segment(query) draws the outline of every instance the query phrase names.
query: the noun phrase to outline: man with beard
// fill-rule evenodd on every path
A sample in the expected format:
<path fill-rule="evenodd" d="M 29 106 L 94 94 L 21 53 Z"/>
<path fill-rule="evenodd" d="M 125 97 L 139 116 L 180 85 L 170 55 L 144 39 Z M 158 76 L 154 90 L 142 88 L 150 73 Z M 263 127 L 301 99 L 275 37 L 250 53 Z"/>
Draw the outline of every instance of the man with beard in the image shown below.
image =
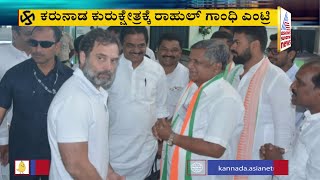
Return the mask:
<path fill-rule="evenodd" d="M 166 78 L 163 68 L 156 62 L 144 56 L 146 51 L 148 36 L 146 27 L 140 26 L 132 27 L 123 27 L 120 36 L 120 40 L 123 47 L 123 53 L 120 57 L 119 64 L 114 82 L 109 90 L 110 97 L 108 103 L 110 110 L 110 135 L 109 139 L 110 155 L 110 162 L 115 171 L 119 174 L 126 177 L 127 180 L 132 180 L 143 179 L 150 173 L 157 151 L 157 140 L 153 136 L 151 130 L 153 124 L 159 119 L 164 119 L 169 115 L 167 111 L 166 104 L 167 91 Z"/>
<path fill-rule="evenodd" d="M 61 88 L 51 103 L 48 114 L 48 134 L 51 150 L 52 158 L 50 170 L 50 179 L 53 180 L 83 179 L 84 180 L 95 179 L 120 178 L 113 170 L 109 164 L 109 149 L 108 140 L 109 118 L 107 103 L 108 94 L 103 88 L 112 83 L 118 62 L 119 56 L 119 43 L 117 39 L 102 29 L 94 29 L 84 36 L 80 45 L 80 65 L 81 69 L 76 69 L 73 75 Z"/>
<path fill-rule="evenodd" d="M 291 149 L 284 154 L 284 149 L 272 144 L 266 144 L 260 148 L 260 153 L 262 158 L 267 160 L 288 159 L 289 161 L 289 176 L 279 176 L 273 179 L 304 180 L 318 179 L 320 175 L 320 155 L 319 151 L 320 145 L 320 132 L 319 134 L 320 126 L 320 57 L 302 66 L 296 75 L 296 80 L 291 84 L 292 94 L 292 104 L 299 105 L 307 109 L 305 113 L 305 118 L 302 123 L 302 125 L 297 131 L 297 135 Z"/>
<path fill-rule="evenodd" d="M 266 143 L 271 143 L 287 149 L 292 141 L 294 135 L 295 125 L 295 109 L 290 102 L 290 80 L 281 69 L 270 63 L 269 59 L 263 55 L 267 44 L 267 33 L 265 27 L 235 27 L 234 40 L 231 50 L 234 56 L 234 62 L 237 64 L 242 64 L 241 68 L 235 68 L 230 74 L 228 78 L 234 78 L 230 81 L 238 91 L 241 96 L 245 106 L 244 125 L 244 129 L 240 137 L 240 142 L 238 146 L 237 160 L 259 160 L 259 147 Z M 262 176 L 253 176 L 248 179 L 271 178 Z M 240 178 L 236 175 L 236 179 Z M 249 177 L 241 177 L 246 179 Z"/>
<path fill-rule="evenodd" d="M 175 108 L 182 91 L 186 86 L 189 81 L 189 73 L 188 69 L 179 62 L 182 54 L 182 50 L 181 48 L 182 42 L 176 34 L 170 33 L 166 33 L 161 36 L 159 41 L 158 48 L 158 55 L 157 55 L 160 64 L 163 68 L 165 72 L 167 79 L 168 94 L 167 99 L 167 107 L 170 114 L 168 118 L 172 118 Z"/>
<path fill-rule="evenodd" d="M 0 85 L 0 121 L 2 121 L 7 110 L 12 102 L 13 108 L 13 116 L 10 127 L 9 134 L 9 152 L 10 174 L 10 179 L 48 179 L 47 175 L 34 177 L 30 176 L 14 176 L 15 172 L 15 160 L 40 159 L 51 160 L 50 150 L 47 133 L 47 114 L 49 106 L 53 98 L 62 85 L 72 74 L 72 70 L 61 63 L 59 59 L 55 55 L 60 48 L 61 31 L 56 27 L 35 27 L 32 31 L 31 37 L 28 42 L 31 49 L 31 54 L 32 58 L 21 63 L 8 70 L 2 79 Z"/>

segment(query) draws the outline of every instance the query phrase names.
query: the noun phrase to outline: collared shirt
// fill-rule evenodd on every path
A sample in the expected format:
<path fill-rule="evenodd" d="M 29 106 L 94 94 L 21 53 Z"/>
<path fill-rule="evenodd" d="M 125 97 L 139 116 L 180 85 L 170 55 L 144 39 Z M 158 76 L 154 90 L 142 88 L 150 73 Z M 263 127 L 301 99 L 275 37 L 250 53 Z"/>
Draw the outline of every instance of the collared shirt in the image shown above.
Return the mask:
<path fill-rule="evenodd" d="M 167 107 L 170 114 L 168 118 L 170 118 L 172 117 L 179 99 L 183 90 L 187 85 L 189 81 L 189 70 L 184 66 L 180 63 L 179 62 L 174 70 L 174 71 L 169 74 L 166 75 L 167 77 L 168 94 L 167 99 Z"/>
<path fill-rule="evenodd" d="M 58 147 L 58 143 L 67 143 L 88 142 L 88 155 L 90 163 L 95 167 L 102 179 L 106 179 L 109 160 L 108 135 L 109 123 L 109 116 L 107 106 L 108 93 L 100 86 L 99 91 L 84 75 L 80 69 L 76 69 L 72 77 L 65 82 L 51 103 L 48 114 L 48 134 L 52 157 L 49 179 L 56 180 L 64 180 L 73 179 L 67 171 L 61 159 L 61 155 Z"/>
<path fill-rule="evenodd" d="M 299 69 L 299 68 L 294 62 L 290 69 L 286 72 L 287 75 L 290 79 L 292 83 L 295 79 L 295 76 L 297 72 Z"/>
<path fill-rule="evenodd" d="M 72 70 L 62 64 L 57 59 L 54 69 L 49 72 L 46 77 L 37 66 L 33 59 L 29 59 L 15 66 L 6 72 L 0 83 L 0 107 L 8 109 L 13 101 L 13 117 L 10 128 L 9 135 L 9 159 L 10 165 L 16 159 L 50 159 L 50 151 L 47 133 L 47 112 L 54 95 L 47 92 L 44 88 L 38 81 L 33 72 L 35 71 L 39 80 L 51 90 L 54 89 L 58 90 L 65 81 L 67 79 L 72 75 Z"/>
<path fill-rule="evenodd" d="M 139 66 L 133 69 L 131 61 L 127 60 L 123 55 L 121 55 L 114 82 L 109 90 L 109 98 L 108 102 L 110 115 L 110 135 L 109 139 L 110 155 L 110 162 L 115 171 L 121 175 L 125 175 L 127 180 L 134 179 L 144 179 L 149 173 L 153 163 L 157 148 L 157 142 L 152 133 L 151 129 L 158 118 L 165 118 L 170 114 L 167 112 L 166 103 L 167 92 L 166 77 L 164 71 L 161 65 L 146 57 L 143 60 Z"/>
<path fill-rule="evenodd" d="M 23 51 L 21 51 L 16 48 L 11 44 L 8 44 L 4 45 L 0 45 L 0 52 L 1 56 L 0 65 L 0 81 L 4 75 L 9 69 L 25 60 L 30 58 L 30 55 L 28 55 Z M 12 117 L 12 107 L 10 107 L 6 114 L 0 127 L 0 145 L 3 145 L 8 144 L 8 137 L 9 133 L 8 129 L 7 124 L 10 124 Z"/>
<path fill-rule="evenodd" d="M 223 79 L 219 79 L 208 85 L 203 91 L 200 97 L 198 106 L 196 110 L 193 129 L 193 138 L 199 138 L 211 143 L 219 144 L 226 149 L 223 155 L 218 159 L 193 153 L 191 156 L 191 160 L 233 160 L 236 158 L 237 146 L 239 142 L 240 134 L 243 128 L 243 121 L 244 107 L 240 96 L 230 84 Z M 179 115 L 175 125 L 173 127 L 173 131 L 176 133 L 180 133 L 187 109 L 190 104 L 193 95 L 198 88 L 197 84 L 192 84 L 186 99 L 182 106 L 175 112 L 175 116 Z M 179 175 L 178 179 L 184 179 L 186 171 L 185 164 L 186 150 L 180 148 L 179 165 Z M 196 180 L 203 179 L 208 179 L 212 180 L 217 179 L 232 179 L 232 176 L 194 176 L 191 178 Z M 168 162 L 167 166 L 169 171 L 171 166 L 171 162 L 175 145 L 169 148 L 168 153 Z M 188 135 L 189 124 L 187 126 L 185 135 Z M 170 175 L 170 171 L 168 173 L 168 178 Z M 163 153 L 163 159 L 165 156 Z M 164 142 L 164 147 L 166 146 Z"/>
<path fill-rule="evenodd" d="M 286 74 L 281 69 L 270 63 L 262 84 L 259 103 L 257 119 L 256 124 L 252 158 L 254 160 L 260 159 L 259 155 L 259 151 L 260 147 L 266 143 L 271 143 L 276 145 L 288 149 L 292 141 L 294 136 L 295 128 L 295 106 L 291 105 L 290 81 Z M 240 76 L 243 72 L 243 66 L 237 73 L 233 82 L 233 86 L 237 89 L 241 96 L 244 101 L 250 82 L 253 76 L 262 63 L 261 61 L 252 67 L 240 80 Z"/>
<path fill-rule="evenodd" d="M 315 180 L 319 178 L 320 174 L 320 155 L 319 151 L 320 145 L 320 132 L 319 134 L 320 126 L 320 113 L 312 114 L 308 111 L 305 112 L 305 119 L 304 119 L 301 127 L 297 131 L 297 136 L 295 140 L 293 148 L 286 154 L 285 158 L 289 160 L 289 176 L 278 176 L 277 178 L 282 180 L 286 179 L 291 180 Z"/>

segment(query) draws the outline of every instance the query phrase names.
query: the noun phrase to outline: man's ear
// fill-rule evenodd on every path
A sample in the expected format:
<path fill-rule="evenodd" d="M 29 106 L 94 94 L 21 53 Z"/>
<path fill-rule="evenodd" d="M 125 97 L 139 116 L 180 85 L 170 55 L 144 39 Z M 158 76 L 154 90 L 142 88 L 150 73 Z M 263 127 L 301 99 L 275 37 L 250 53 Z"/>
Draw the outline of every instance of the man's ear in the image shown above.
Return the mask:
<path fill-rule="evenodd" d="M 84 65 L 86 60 L 86 56 L 84 51 L 80 51 L 79 58 L 79 65 L 81 69 Z"/>
<path fill-rule="evenodd" d="M 250 43 L 250 48 L 251 52 L 256 52 L 256 49 L 259 49 L 260 50 L 261 45 L 259 41 L 257 40 L 255 40 Z"/>
<path fill-rule="evenodd" d="M 288 53 L 288 58 L 292 61 L 296 56 L 297 52 L 293 50 Z"/>

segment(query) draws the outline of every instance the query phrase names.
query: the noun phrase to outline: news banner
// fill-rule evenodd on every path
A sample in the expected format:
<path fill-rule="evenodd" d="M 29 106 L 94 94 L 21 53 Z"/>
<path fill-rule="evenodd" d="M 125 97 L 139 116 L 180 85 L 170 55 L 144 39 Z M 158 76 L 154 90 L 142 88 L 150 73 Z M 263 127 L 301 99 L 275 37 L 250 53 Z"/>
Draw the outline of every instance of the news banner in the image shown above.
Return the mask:
<path fill-rule="evenodd" d="M 18 26 L 107 26 L 197 26 L 275 26 L 278 30 L 278 51 L 283 51 L 291 46 L 291 13 L 280 7 L 276 9 L 179 9 L 174 9 L 170 10 L 166 9 L 97 9 L 93 10 L 43 9 L 22 9 L 18 11 Z M 219 175 L 288 175 L 288 160 L 277 160 L 273 161 L 267 160 L 188 160 L 187 173 L 194 176 Z M 50 167 L 50 160 L 15 160 L 15 175 L 48 175 Z"/>

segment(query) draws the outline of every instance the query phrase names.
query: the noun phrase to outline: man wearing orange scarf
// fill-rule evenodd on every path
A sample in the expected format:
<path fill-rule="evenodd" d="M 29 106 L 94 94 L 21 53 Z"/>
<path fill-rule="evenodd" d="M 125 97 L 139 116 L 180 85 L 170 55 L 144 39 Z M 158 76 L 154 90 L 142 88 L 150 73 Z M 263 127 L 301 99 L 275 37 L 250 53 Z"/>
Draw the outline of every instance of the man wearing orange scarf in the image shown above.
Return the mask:
<path fill-rule="evenodd" d="M 201 179 L 212 180 L 220 179 L 227 180 L 233 178 L 230 176 L 194 176 L 198 172 L 191 170 L 193 160 L 207 160 L 211 159 L 226 160 L 230 160 L 235 159 L 236 151 L 239 138 L 243 125 L 243 116 L 244 108 L 240 96 L 232 86 L 223 79 L 223 73 L 226 66 L 229 54 L 229 49 L 223 41 L 213 40 L 204 40 L 197 43 L 192 46 L 188 64 L 190 81 L 188 85 L 184 90 L 179 100 L 171 123 L 165 120 L 159 120 L 153 127 L 153 133 L 158 139 L 166 141 L 164 144 L 162 157 L 161 180 L 197 180 Z"/>
<path fill-rule="evenodd" d="M 266 143 L 271 143 L 283 147 L 287 149 L 292 141 L 294 135 L 295 125 L 295 107 L 290 104 L 290 81 L 286 74 L 281 69 L 270 63 L 268 58 L 264 54 L 267 43 L 267 33 L 265 27 L 248 27 L 235 27 L 234 36 L 234 42 L 231 47 L 231 51 L 234 56 L 234 63 L 243 65 L 238 68 L 234 68 L 227 79 L 238 91 L 242 98 L 245 107 L 244 122 L 244 128 L 240 138 L 240 142 L 238 146 L 237 156 L 236 160 L 259 160 L 259 150 L 260 146 Z M 272 176 L 236 176 L 235 179 L 252 179 L 256 180 L 265 179 L 270 179 Z"/>

